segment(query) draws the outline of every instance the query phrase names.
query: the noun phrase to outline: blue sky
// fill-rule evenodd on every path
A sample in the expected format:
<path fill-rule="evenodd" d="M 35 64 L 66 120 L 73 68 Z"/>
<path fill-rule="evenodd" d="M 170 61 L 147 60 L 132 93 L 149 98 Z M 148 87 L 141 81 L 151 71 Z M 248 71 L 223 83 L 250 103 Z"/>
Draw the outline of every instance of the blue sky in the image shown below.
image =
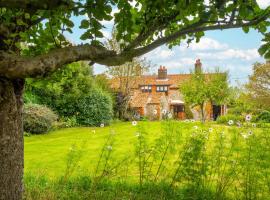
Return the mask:
<path fill-rule="evenodd" d="M 223 71 L 229 71 L 230 83 L 235 86 L 239 83 L 245 83 L 248 79 L 248 75 L 252 74 L 252 65 L 256 62 L 265 62 L 263 58 L 258 54 L 257 50 L 263 42 L 261 42 L 262 36 L 257 31 L 253 30 L 246 34 L 240 29 L 230 29 L 232 30 L 214 31 L 206 32 L 204 36 L 199 43 L 191 43 L 188 48 L 186 43 L 182 43 L 171 50 L 164 46 L 159 47 L 151 52 L 144 55 L 144 57 L 153 64 L 150 73 L 155 73 L 160 65 L 166 66 L 169 74 L 176 73 L 189 73 L 191 68 L 192 70 L 196 59 L 200 58 L 203 65 L 203 69 L 206 71 L 214 71 L 217 66 Z M 79 29 L 81 18 L 74 18 L 75 26 L 73 35 L 67 34 L 67 37 L 74 43 L 78 44 L 82 42 L 78 39 L 84 31 Z M 110 38 L 110 35 L 113 24 L 113 20 L 102 24 L 107 27 L 102 31 L 105 37 Z M 106 70 L 105 66 L 94 64 L 94 72 L 97 74 L 102 73 Z M 262 8 L 270 5 L 270 0 L 256 0 Z M 116 10 L 112 11 L 116 13 Z"/>

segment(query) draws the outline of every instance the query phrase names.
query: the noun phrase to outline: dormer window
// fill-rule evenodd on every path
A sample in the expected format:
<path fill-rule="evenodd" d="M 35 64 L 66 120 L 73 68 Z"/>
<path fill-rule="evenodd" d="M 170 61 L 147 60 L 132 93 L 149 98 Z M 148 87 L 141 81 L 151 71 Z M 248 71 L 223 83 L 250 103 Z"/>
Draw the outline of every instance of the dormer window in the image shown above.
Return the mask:
<path fill-rule="evenodd" d="M 167 92 L 168 90 L 168 86 L 161 85 L 163 86 L 159 85 L 158 85 L 156 89 L 157 92 Z"/>
<path fill-rule="evenodd" d="M 145 85 L 141 86 L 141 91 L 144 92 L 151 92 L 152 90 L 152 86 L 150 85 Z"/>

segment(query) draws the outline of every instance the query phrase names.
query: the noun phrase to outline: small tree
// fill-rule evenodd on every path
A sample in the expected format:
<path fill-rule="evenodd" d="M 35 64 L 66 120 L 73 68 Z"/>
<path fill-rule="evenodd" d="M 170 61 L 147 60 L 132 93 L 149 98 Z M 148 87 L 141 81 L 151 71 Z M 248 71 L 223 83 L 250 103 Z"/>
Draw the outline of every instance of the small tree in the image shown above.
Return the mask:
<path fill-rule="evenodd" d="M 261 109 L 265 109 L 270 108 L 270 63 L 268 62 L 264 64 L 259 63 L 255 63 L 253 67 L 253 74 L 249 77 L 249 81 L 246 85 L 246 88 L 248 92 L 247 99 L 247 100 L 258 108 Z"/>
<path fill-rule="evenodd" d="M 121 119 L 125 118 L 127 113 L 128 107 L 128 103 L 131 97 L 132 93 L 132 88 L 134 85 L 136 81 L 137 77 L 141 76 L 142 75 L 149 70 L 150 66 L 150 65 L 145 58 L 136 58 L 138 57 L 131 59 L 133 60 L 122 65 L 110 67 L 107 67 L 107 73 L 108 75 L 113 77 L 114 78 L 118 81 L 118 86 L 119 86 L 115 92 L 117 92 L 116 102 L 115 107 L 115 114 Z M 120 43 L 116 40 L 116 31 L 112 31 L 112 37 L 108 42 L 107 44 L 108 48 L 113 50 L 117 52 L 121 52 L 121 47 Z"/>
<path fill-rule="evenodd" d="M 201 120 L 204 124 L 205 120 L 205 106 L 207 102 L 223 103 L 228 95 L 228 91 L 227 74 L 225 73 L 219 73 L 221 72 L 210 74 L 205 74 L 198 72 L 193 72 L 190 79 L 180 85 L 180 92 L 182 93 L 187 104 L 189 104 L 193 107 L 198 106 L 200 107 L 201 116 Z"/>

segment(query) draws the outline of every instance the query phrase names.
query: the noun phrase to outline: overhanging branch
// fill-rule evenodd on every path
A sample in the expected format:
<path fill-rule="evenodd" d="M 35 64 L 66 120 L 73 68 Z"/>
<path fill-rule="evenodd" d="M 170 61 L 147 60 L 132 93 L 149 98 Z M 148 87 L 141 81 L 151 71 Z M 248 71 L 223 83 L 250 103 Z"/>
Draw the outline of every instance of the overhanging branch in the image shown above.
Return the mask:
<path fill-rule="evenodd" d="M 222 30 L 227 29 L 238 28 L 255 25 L 265 20 L 269 17 L 270 13 L 269 12 L 262 16 L 245 23 L 241 22 L 224 24 L 207 25 L 207 22 L 198 22 L 190 26 L 180 30 L 168 36 L 158 39 L 147 46 L 134 49 L 126 50 L 117 55 L 114 51 L 110 51 L 105 48 L 91 45 L 83 45 L 70 47 L 60 48 L 43 55 L 37 56 L 33 58 L 27 58 L 10 54 L 4 52 L 0 52 L 0 75 L 5 76 L 11 78 L 21 78 L 30 77 L 43 76 L 49 73 L 66 64 L 81 60 L 90 60 L 93 62 L 109 66 L 116 66 L 132 60 L 132 58 L 140 56 L 164 44 L 171 42 L 184 35 L 203 31 L 216 30 Z"/>
<path fill-rule="evenodd" d="M 30 11 L 37 10 L 52 10 L 62 6 L 67 7 L 71 7 L 73 6 L 73 2 L 70 0 L 26 0 L 0 0 L 0 7 L 4 8 L 17 9 L 32 10 Z"/>
<path fill-rule="evenodd" d="M 33 58 L 24 57 L 4 52 L 4 51 L 0 52 L 0 76 L 4 76 L 10 78 L 20 78 L 33 77 L 44 76 L 62 66 L 66 64 L 82 60 L 93 60 L 98 59 L 102 60 L 106 58 L 106 57 L 110 57 L 115 56 L 115 52 L 108 50 L 104 48 L 86 44 L 87 45 L 83 45 L 61 48 L 53 50 L 46 54 L 40 55 Z"/>

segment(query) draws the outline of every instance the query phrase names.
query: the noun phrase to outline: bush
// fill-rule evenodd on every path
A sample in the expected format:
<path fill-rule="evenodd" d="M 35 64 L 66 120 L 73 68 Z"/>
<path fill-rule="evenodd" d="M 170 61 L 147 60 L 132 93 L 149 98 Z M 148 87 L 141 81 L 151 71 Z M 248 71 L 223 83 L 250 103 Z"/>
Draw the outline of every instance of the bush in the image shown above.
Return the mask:
<path fill-rule="evenodd" d="M 106 93 L 99 90 L 93 90 L 91 93 L 86 96 L 82 98 L 78 99 L 78 105 L 77 121 L 78 123 L 83 125 L 98 126 L 102 123 L 105 124 L 109 124 L 109 123 L 112 118 L 113 111 L 112 106 L 112 100 L 110 96 Z"/>
<path fill-rule="evenodd" d="M 268 111 L 264 111 L 260 113 L 256 118 L 257 123 L 258 122 L 261 122 L 270 123 L 270 112 Z"/>
<path fill-rule="evenodd" d="M 45 106 L 36 104 L 26 104 L 24 108 L 23 115 L 23 126 L 25 131 L 30 133 L 39 134 L 48 132 L 52 127 L 53 123 L 55 123 L 58 117 L 57 116 L 54 112 Z"/>
<path fill-rule="evenodd" d="M 239 122 L 243 122 L 244 121 L 244 117 L 240 115 L 236 115 L 228 114 L 226 115 L 220 116 L 218 117 L 216 122 L 219 124 L 227 124 L 229 120 L 233 120 L 234 122 L 235 123 L 239 121 Z"/>
<path fill-rule="evenodd" d="M 76 127 L 80 125 L 77 122 L 76 116 L 72 116 L 74 117 L 60 117 L 60 118 L 56 124 L 55 125 L 56 128 L 65 128 Z"/>

